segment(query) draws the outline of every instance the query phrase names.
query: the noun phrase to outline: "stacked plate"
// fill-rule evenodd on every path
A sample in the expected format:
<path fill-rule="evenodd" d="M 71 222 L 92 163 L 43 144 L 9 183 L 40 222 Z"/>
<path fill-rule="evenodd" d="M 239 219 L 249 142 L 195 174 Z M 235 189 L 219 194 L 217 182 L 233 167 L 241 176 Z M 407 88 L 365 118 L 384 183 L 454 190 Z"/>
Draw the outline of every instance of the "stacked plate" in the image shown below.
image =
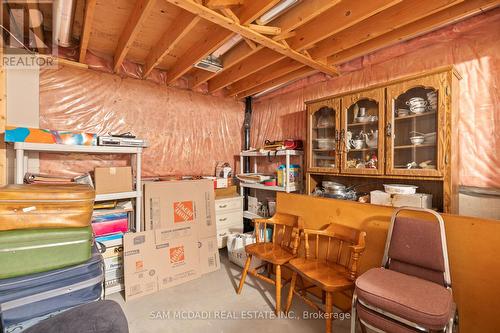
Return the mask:
<path fill-rule="evenodd" d="M 430 111 L 436 111 L 437 109 L 437 93 L 434 91 L 432 91 L 427 93 L 427 97 L 428 105 Z"/>

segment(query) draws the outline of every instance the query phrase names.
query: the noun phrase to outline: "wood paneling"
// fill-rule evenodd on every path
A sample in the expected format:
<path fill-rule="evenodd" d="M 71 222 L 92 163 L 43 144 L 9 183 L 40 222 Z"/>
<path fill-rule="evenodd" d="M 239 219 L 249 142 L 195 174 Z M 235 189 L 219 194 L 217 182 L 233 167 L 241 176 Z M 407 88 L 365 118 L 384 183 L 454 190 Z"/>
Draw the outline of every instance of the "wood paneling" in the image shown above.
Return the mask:
<path fill-rule="evenodd" d="M 497 282 L 500 278 L 500 257 L 495 255 L 486 255 L 500 252 L 500 221 L 466 217 L 448 214 L 442 214 L 445 221 L 447 241 L 454 298 L 458 306 L 461 332 L 476 332 L 495 333 L 500 325 L 500 318 L 497 313 L 500 306 L 500 299 L 492 295 L 500 295 L 500 286 Z M 393 208 L 332 199 L 327 199 L 295 194 L 277 193 L 277 212 L 296 215 L 303 218 L 305 228 L 319 229 L 327 224 L 336 223 L 359 229 L 366 232 L 366 248 L 360 260 L 359 270 L 361 274 L 372 267 L 379 267 L 381 264 L 387 232 Z M 334 298 L 334 303 L 340 307 L 350 307 L 350 299 L 341 294 Z"/>

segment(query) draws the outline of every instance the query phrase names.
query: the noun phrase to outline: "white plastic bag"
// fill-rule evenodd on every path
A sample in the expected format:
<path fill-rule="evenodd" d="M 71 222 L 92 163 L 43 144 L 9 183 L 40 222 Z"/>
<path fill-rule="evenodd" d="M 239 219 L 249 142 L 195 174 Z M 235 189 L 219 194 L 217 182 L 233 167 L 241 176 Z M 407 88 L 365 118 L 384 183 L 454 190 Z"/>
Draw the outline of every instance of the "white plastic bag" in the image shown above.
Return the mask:
<path fill-rule="evenodd" d="M 241 267 L 244 267 L 247 257 L 245 250 L 245 246 L 256 242 L 255 234 L 252 232 L 248 233 L 232 233 L 228 236 L 227 243 L 228 256 L 230 261 L 236 264 Z M 264 262 L 258 258 L 254 257 L 251 262 L 250 269 L 252 269 L 262 265 Z M 257 271 L 260 273 L 264 270 L 264 266 L 263 268 Z"/>

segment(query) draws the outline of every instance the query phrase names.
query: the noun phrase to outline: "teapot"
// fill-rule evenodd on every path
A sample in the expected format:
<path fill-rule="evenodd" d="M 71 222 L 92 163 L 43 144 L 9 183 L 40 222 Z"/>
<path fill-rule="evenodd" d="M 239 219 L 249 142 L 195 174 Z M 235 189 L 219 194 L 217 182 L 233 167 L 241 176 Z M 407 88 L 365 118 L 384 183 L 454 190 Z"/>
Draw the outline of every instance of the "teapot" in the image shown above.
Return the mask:
<path fill-rule="evenodd" d="M 373 131 L 373 130 L 370 131 L 372 132 L 368 134 L 366 133 L 362 133 L 363 137 L 364 135 L 364 140 L 366 144 L 369 148 L 377 148 L 378 144 L 378 130 Z"/>

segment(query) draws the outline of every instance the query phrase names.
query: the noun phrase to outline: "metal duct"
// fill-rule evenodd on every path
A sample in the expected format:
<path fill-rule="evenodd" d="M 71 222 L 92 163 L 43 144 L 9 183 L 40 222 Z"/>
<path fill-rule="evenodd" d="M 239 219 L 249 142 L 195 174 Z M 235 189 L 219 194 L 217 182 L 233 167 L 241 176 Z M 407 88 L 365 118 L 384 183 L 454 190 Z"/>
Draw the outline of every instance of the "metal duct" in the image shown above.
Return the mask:
<path fill-rule="evenodd" d="M 56 44 L 63 47 L 70 47 L 72 40 L 72 30 L 73 24 L 76 5 L 76 0 L 55 0 L 53 6 L 53 35 L 55 39 Z"/>

